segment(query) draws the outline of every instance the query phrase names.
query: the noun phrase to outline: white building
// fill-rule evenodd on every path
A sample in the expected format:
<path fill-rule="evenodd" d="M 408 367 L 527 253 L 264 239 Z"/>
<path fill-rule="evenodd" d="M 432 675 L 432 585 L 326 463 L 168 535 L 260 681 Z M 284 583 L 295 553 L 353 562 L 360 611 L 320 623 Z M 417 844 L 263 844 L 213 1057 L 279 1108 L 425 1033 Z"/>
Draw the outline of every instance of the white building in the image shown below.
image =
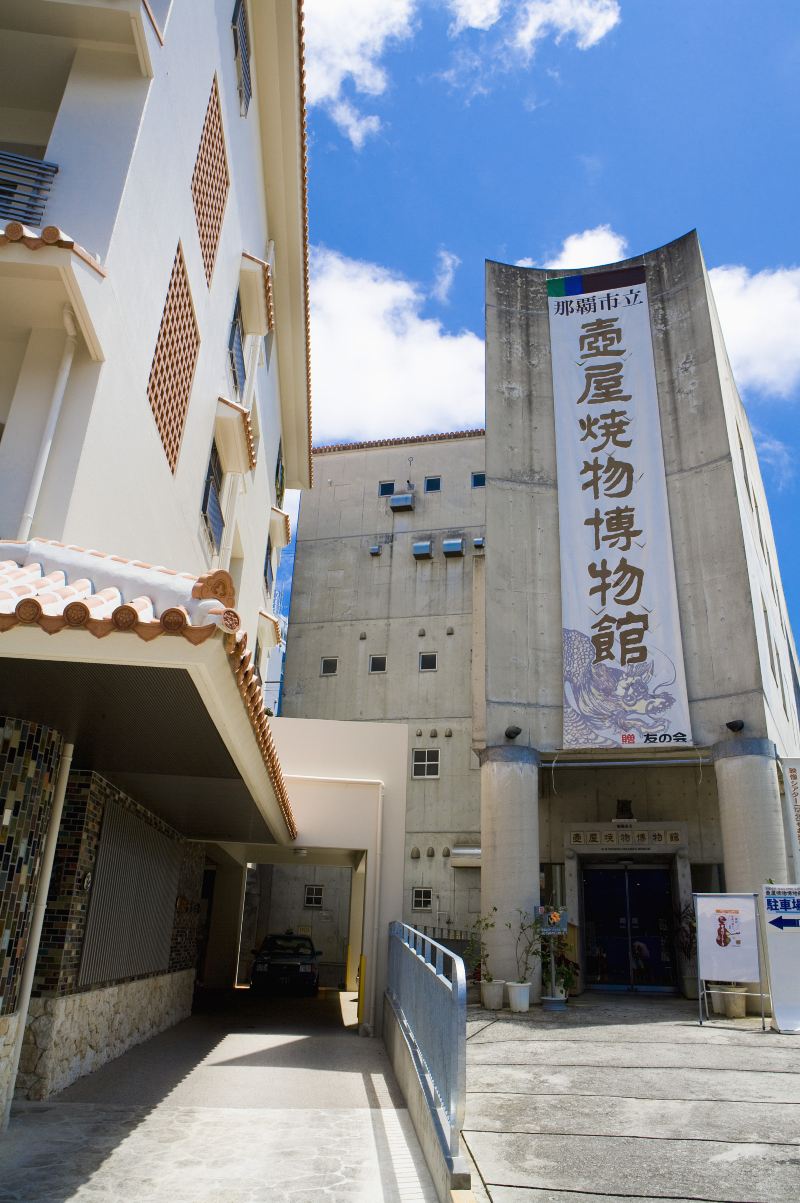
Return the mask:
<path fill-rule="evenodd" d="M 305 114 L 301 6 L 279 0 L 97 1 L 9 0 L 0 11 L 0 428 L 0 842 L 7 850 L 0 877 L 0 1101 L 11 1095 L 16 1048 L 32 984 L 38 1035 L 28 1032 L 21 1062 L 22 1087 L 38 1098 L 189 1011 L 199 940 L 206 943 L 204 978 L 211 985 L 234 982 L 245 862 L 218 841 L 290 845 L 297 827 L 263 706 L 258 671 L 280 634 L 271 610 L 274 573 L 290 532 L 282 506 L 284 488 L 310 485 Z M 53 852 L 55 865 L 34 980 L 40 914 L 32 911 L 37 882 L 42 906 Z M 99 1024 L 99 1037 L 88 1038 L 88 1014 Z"/>
<path fill-rule="evenodd" d="M 780 761 L 800 748 L 798 666 L 753 439 L 731 374 L 696 234 L 620 264 L 567 273 L 487 264 L 487 407 L 485 440 L 456 435 L 317 449 L 315 487 L 301 505 L 282 713 L 331 718 L 406 720 L 410 728 L 404 918 L 457 929 L 498 908 L 488 939 L 493 975 L 515 978 L 513 923 L 541 900 L 567 906 L 583 984 L 607 988 L 690 990 L 694 968 L 681 949 L 692 891 L 758 890 L 765 880 L 797 880 L 797 819 L 783 785 Z"/>

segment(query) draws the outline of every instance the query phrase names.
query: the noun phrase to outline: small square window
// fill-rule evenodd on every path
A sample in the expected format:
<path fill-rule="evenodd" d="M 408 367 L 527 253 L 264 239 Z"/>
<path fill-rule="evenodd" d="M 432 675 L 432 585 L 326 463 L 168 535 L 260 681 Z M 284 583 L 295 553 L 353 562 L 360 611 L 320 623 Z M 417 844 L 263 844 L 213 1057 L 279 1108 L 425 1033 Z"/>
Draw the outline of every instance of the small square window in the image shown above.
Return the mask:
<path fill-rule="evenodd" d="M 430 911 L 432 908 L 432 888 L 413 888 L 412 893 L 412 909 L 416 911 Z"/>
<path fill-rule="evenodd" d="M 369 660 L 369 673 L 385 673 L 387 669 L 387 659 L 386 655 L 370 655 Z"/>
<path fill-rule="evenodd" d="M 436 671 L 438 667 L 438 653 L 420 653 L 419 658 L 419 671 Z"/>
<path fill-rule="evenodd" d="M 424 487 L 425 493 L 441 492 L 441 477 L 438 476 L 425 477 Z"/>
<path fill-rule="evenodd" d="M 481 488 L 485 487 L 486 481 L 486 476 L 485 472 L 472 472 L 472 488 Z"/>
<path fill-rule="evenodd" d="M 414 749 L 412 755 L 412 778 L 439 778 L 439 767 L 440 753 L 438 748 L 428 748 L 426 749 Z"/>
<path fill-rule="evenodd" d="M 320 909 L 323 904 L 323 886 L 315 884 L 305 884 L 305 891 L 304 908 Z"/>
<path fill-rule="evenodd" d="M 395 481 L 381 481 L 379 484 L 379 496 L 383 497 L 393 495 L 395 491 Z"/>
<path fill-rule="evenodd" d="M 332 676 L 337 674 L 338 670 L 338 657 L 326 657 L 321 659 L 321 676 Z"/>

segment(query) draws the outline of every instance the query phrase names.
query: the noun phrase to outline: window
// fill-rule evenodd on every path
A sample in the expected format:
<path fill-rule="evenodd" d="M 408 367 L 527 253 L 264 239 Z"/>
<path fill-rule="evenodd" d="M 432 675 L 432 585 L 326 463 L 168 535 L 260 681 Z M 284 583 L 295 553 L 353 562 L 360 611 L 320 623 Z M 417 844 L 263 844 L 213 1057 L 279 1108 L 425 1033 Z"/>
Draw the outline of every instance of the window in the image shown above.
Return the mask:
<path fill-rule="evenodd" d="M 481 488 L 485 487 L 486 481 L 486 476 L 485 472 L 473 472 L 471 478 L 472 488 Z"/>
<path fill-rule="evenodd" d="M 369 660 L 369 673 L 385 673 L 387 668 L 387 655 L 370 655 Z"/>
<path fill-rule="evenodd" d="M 202 514 L 209 537 L 215 551 L 220 550 L 224 528 L 224 522 L 221 504 L 221 498 L 223 475 L 222 466 L 216 442 L 212 442 L 211 452 L 205 482 L 202 506 Z"/>
<path fill-rule="evenodd" d="M 284 500 L 285 490 L 285 473 L 282 452 L 282 443 L 279 443 L 275 473 L 275 503 L 278 509 L 282 509 Z"/>
<path fill-rule="evenodd" d="M 228 343 L 230 367 L 236 392 L 241 400 L 244 392 L 246 371 L 244 351 L 244 330 L 240 295 L 237 291 L 233 317 L 231 323 Z"/>
<path fill-rule="evenodd" d="M 438 666 L 438 653 L 419 653 L 419 671 L 436 671 Z"/>
<path fill-rule="evenodd" d="M 437 476 L 425 477 L 424 490 L 426 493 L 439 492 L 441 491 L 441 477 Z"/>
<path fill-rule="evenodd" d="M 315 884 L 306 884 L 305 889 L 304 908 L 319 909 L 323 906 L 323 886 Z"/>
<path fill-rule="evenodd" d="M 338 657 L 324 657 L 321 661 L 321 667 L 320 676 L 332 676 L 337 674 L 338 670 Z"/>
<path fill-rule="evenodd" d="M 262 652 L 259 639 L 257 637 L 253 657 L 253 667 L 255 675 L 260 683 L 263 685 L 263 681 L 260 666 Z"/>
<path fill-rule="evenodd" d="M 412 778 L 439 778 L 439 762 L 440 752 L 438 748 L 429 748 L 427 749 L 414 749 L 412 756 Z"/>
<path fill-rule="evenodd" d="M 274 581 L 273 558 L 273 551 L 271 539 L 268 535 L 264 569 L 264 579 L 267 590 L 270 595 L 272 594 Z"/>
<path fill-rule="evenodd" d="M 395 488 L 395 481 L 379 481 L 378 492 L 379 496 L 390 496 L 394 494 Z"/>
<path fill-rule="evenodd" d="M 429 912 L 432 908 L 432 888 L 413 888 L 412 893 L 412 909 L 416 911 L 424 910 Z"/>
<path fill-rule="evenodd" d="M 237 69 L 241 115 L 246 117 L 252 93 L 252 87 L 250 71 L 250 55 L 246 0 L 236 0 L 233 12 L 232 21 L 233 36 Z"/>

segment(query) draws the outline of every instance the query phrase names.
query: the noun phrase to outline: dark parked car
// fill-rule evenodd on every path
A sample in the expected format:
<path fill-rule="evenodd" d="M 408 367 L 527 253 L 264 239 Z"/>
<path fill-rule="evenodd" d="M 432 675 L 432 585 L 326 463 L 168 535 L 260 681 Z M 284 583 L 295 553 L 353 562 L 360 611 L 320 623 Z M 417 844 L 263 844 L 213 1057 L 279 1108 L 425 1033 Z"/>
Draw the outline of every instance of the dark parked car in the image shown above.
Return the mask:
<path fill-rule="evenodd" d="M 316 995 L 319 987 L 319 972 L 317 962 L 322 953 L 315 950 L 310 937 L 288 933 L 268 935 L 263 942 L 260 950 L 254 950 L 255 959 L 251 971 L 251 988 L 255 991 L 264 993 L 273 991 L 294 992 Z"/>

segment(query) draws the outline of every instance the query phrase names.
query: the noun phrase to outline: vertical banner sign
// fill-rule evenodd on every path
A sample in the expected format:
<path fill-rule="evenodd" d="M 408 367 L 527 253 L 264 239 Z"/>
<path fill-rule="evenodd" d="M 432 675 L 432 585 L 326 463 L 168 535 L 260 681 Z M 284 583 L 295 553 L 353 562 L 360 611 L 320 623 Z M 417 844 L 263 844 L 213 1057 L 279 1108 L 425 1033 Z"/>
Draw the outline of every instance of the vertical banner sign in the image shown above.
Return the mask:
<path fill-rule="evenodd" d="M 695 894 L 697 932 L 698 972 L 699 980 L 732 983 L 758 982 L 760 978 L 756 900 L 755 894 Z"/>
<path fill-rule="evenodd" d="M 548 280 L 548 303 L 554 391 L 560 536 L 564 674 L 563 747 L 596 747 L 692 744 L 679 621 L 645 273 L 642 267 Z"/>
<path fill-rule="evenodd" d="M 800 831 L 800 759 L 781 758 L 781 765 L 784 781 L 784 787 L 788 798 L 790 815 L 794 817 L 795 823 Z"/>
<path fill-rule="evenodd" d="M 764 885 L 762 889 L 765 918 L 768 969 L 772 1004 L 773 1026 L 783 1033 L 800 1033 L 800 885 Z"/>

